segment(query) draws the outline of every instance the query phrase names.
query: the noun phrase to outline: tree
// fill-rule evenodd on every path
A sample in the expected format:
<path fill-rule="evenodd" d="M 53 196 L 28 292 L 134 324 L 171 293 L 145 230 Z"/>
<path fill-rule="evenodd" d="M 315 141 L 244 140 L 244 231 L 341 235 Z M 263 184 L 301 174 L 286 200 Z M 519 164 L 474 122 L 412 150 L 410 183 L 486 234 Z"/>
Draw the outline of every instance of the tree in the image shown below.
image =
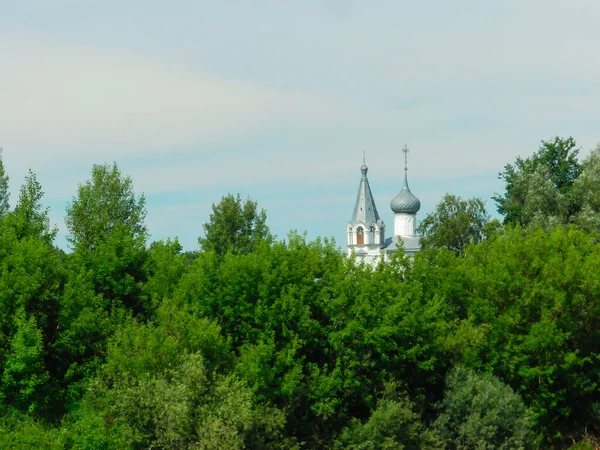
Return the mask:
<path fill-rule="evenodd" d="M 49 405 L 49 390 L 36 388 L 43 385 L 42 375 L 37 373 L 29 379 L 25 374 L 30 369 L 35 371 L 36 364 L 44 364 L 48 342 L 56 329 L 56 320 L 58 308 L 57 298 L 60 294 L 63 281 L 63 272 L 58 256 L 52 244 L 55 231 L 49 229 L 48 209 L 43 207 L 41 200 L 43 196 L 41 186 L 30 170 L 21 189 L 15 210 L 7 213 L 0 225 L 0 373 L 4 368 L 5 379 L 2 383 L 14 391 L 18 398 L 12 400 L 24 408 L 38 411 Z M 8 392 L 5 398 L 12 398 Z"/>
<path fill-rule="evenodd" d="M 107 360 L 90 383 L 85 398 L 74 412 L 75 421 L 71 424 L 73 447 L 132 448 L 258 448 L 271 449 L 294 448 L 294 442 L 282 435 L 284 414 L 274 408 L 256 403 L 250 389 L 233 375 L 224 375 L 217 369 L 224 358 L 228 358 L 228 346 L 217 325 L 207 319 L 194 317 L 174 303 L 164 303 L 158 312 L 156 324 L 141 324 L 133 320 L 124 325 L 110 340 Z M 103 433 L 96 431 L 99 426 Z"/>
<path fill-rule="evenodd" d="M 484 202 L 478 198 L 464 200 L 460 197 L 450 194 L 446 194 L 437 206 L 434 212 L 426 216 L 419 226 L 417 231 L 422 235 L 421 244 L 423 248 L 446 248 L 458 255 L 462 254 L 469 244 L 476 244 L 486 237 L 497 225 L 497 221 L 490 222 L 490 218 L 486 210 Z"/>
<path fill-rule="evenodd" d="M 550 442 L 575 430 L 582 432 L 586 423 L 589 430 L 598 422 L 593 417 L 597 397 L 597 373 L 600 367 L 596 343 L 600 338 L 600 308 L 596 294 L 600 281 L 600 248 L 596 235 L 584 233 L 574 227 L 560 227 L 545 230 L 539 227 L 530 229 L 508 227 L 501 235 L 481 243 L 455 264 L 460 266 L 458 272 L 467 278 L 458 289 L 467 309 L 462 314 L 474 327 L 481 328 L 485 338 L 477 350 L 479 362 L 473 360 L 472 367 L 484 370 L 491 370 L 516 389 L 535 414 L 535 428 Z"/>
<path fill-rule="evenodd" d="M 90 251 L 95 251 L 101 243 L 106 243 L 115 232 L 127 235 L 135 241 L 139 241 L 144 244 L 148 233 L 144 220 L 146 216 L 145 199 L 144 195 L 136 196 L 133 187 L 133 182 L 129 176 L 123 176 L 115 163 L 111 165 L 94 165 L 92 169 L 92 179 L 78 186 L 78 196 L 67 206 L 67 214 L 65 221 L 70 233 L 68 239 L 76 250 L 83 249 Z"/>
<path fill-rule="evenodd" d="M 461 367 L 457 367 L 448 374 L 446 381 L 447 389 L 441 405 L 442 412 L 433 426 L 447 442 L 445 448 L 456 449 L 508 450 L 528 448 L 531 437 L 531 417 L 520 396 L 496 377 Z"/>
<path fill-rule="evenodd" d="M 350 426 L 343 429 L 339 438 L 335 441 L 334 449 L 365 450 L 374 450 L 397 449 L 443 448 L 434 433 L 424 427 L 414 405 L 408 398 L 406 394 L 397 394 L 391 395 L 386 392 L 385 396 L 378 403 L 376 408 L 366 422 L 362 423 L 356 419 L 351 420 Z"/>
<path fill-rule="evenodd" d="M 249 198 L 242 202 L 240 195 L 235 196 L 229 194 L 222 198 L 220 203 L 212 205 L 212 212 L 208 223 L 203 225 L 205 236 L 198 238 L 198 242 L 204 251 L 215 251 L 219 256 L 230 252 L 234 254 L 245 254 L 254 251 L 259 243 L 264 241 L 271 242 L 272 238 L 266 222 L 266 213 L 264 209 L 258 210 L 257 202 L 253 201 Z"/>
<path fill-rule="evenodd" d="M 541 216 L 551 216 L 562 217 L 569 215 L 568 204 L 565 199 L 578 176 L 581 172 L 581 166 L 577 159 L 579 151 L 572 137 L 564 139 L 556 137 L 551 141 L 542 141 L 540 148 L 531 157 L 524 159 L 518 156 L 515 163 L 506 165 L 504 171 L 499 174 L 499 178 L 505 181 L 505 191 L 504 195 L 496 194 L 493 198 L 497 205 L 499 213 L 504 216 L 504 223 L 527 225 Z"/>
<path fill-rule="evenodd" d="M 8 181 L 9 183 L 9 178 L 5 171 L 2 155 L 3 150 L 0 146 L 0 218 L 5 217 L 9 210 L 9 199 L 10 195 Z"/>
<path fill-rule="evenodd" d="M 92 178 L 79 186 L 78 194 L 68 206 L 65 221 L 70 233 L 67 238 L 74 248 L 74 265 L 90 275 L 95 291 L 111 301 L 121 302 L 136 313 L 142 312 L 145 306 L 141 304 L 141 284 L 145 277 L 143 267 L 146 256 L 146 241 L 148 234 L 144 221 L 146 213 L 144 196 L 135 194 L 131 177 L 123 176 L 115 163 L 111 165 L 94 165 L 92 169 Z"/>
<path fill-rule="evenodd" d="M 600 143 L 584 160 L 581 165 L 581 172 L 578 178 L 573 184 L 570 194 L 571 208 L 573 215 L 569 218 L 570 222 L 575 224 L 584 231 L 593 231 L 600 232 Z"/>
<path fill-rule="evenodd" d="M 56 229 L 50 229 L 49 208 L 42 205 L 41 201 L 44 194 L 41 185 L 37 180 L 36 176 L 30 169 L 25 179 L 25 183 L 21 186 L 19 197 L 12 216 L 9 220 L 15 230 L 19 239 L 26 237 L 30 237 L 42 240 L 48 244 L 52 243 L 57 231 Z"/>
<path fill-rule="evenodd" d="M 31 412 L 35 412 L 47 405 L 40 404 L 45 400 L 45 396 L 40 393 L 50 379 L 44 364 L 44 350 L 42 333 L 32 316 L 28 317 L 24 310 L 20 309 L 15 316 L 17 330 L 11 341 L 11 350 L 4 363 L 4 370 L 1 378 L 2 382 L 0 392 L 0 398 L 6 403 L 11 404 L 20 409 Z"/>

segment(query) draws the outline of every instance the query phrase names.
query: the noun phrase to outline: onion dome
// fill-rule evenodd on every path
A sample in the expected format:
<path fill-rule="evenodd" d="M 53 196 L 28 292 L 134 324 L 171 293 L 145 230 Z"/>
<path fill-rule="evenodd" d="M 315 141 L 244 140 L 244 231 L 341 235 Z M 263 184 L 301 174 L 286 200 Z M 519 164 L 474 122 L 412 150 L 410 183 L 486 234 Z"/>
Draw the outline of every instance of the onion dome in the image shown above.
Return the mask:
<path fill-rule="evenodd" d="M 406 161 L 405 164 L 405 173 L 404 184 L 399 194 L 394 197 L 389 205 L 394 213 L 398 213 L 415 214 L 420 210 L 421 205 L 420 201 L 416 196 L 412 194 L 408 185 L 407 178 L 407 174 Z M 405 146 L 405 156 L 407 152 L 407 150 Z"/>
<path fill-rule="evenodd" d="M 406 178 L 405 179 L 404 186 L 398 195 L 393 198 L 390 204 L 391 209 L 395 213 L 402 213 L 415 214 L 420 210 L 421 204 L 420 200 L 416 196 L 412 194 L 408 185 Z"/>

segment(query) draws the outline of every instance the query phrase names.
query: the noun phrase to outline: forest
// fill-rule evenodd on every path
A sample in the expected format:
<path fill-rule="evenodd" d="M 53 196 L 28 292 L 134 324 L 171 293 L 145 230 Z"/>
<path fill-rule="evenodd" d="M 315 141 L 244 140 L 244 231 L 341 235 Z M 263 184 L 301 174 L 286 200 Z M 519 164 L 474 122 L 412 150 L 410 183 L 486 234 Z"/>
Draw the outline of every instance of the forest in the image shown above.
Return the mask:
<path fill-rule="evenodd" d="M 492 198 L 499 214 L 493 219 L 482 200 L 446 194 L 419 226 L 423 248 L 412 260 L 398 254 L 391 262 L 373 267 L 349 258 L 333 239 L 308 240 L 305 234 L 293 231 L 283 238 L 273 237 L 258 202 L 232 193 L 213 204 L 209 221 L 199 228 L 199 251 L 185 253 L 176 238 L 151 243 L 146 221 L 145 197 L 134 190 L 133 180 L 113 164 L 94 165 L 88 180 L 81 183 L 66 210 L 69 250 L 58 249 L 40 184 L 30 170 L 13 206 L 9 200 L 7 170 L 0 162 L 0 448 L 15 449 L 569 449 L 600 449 L 600 145 L 581 158 L 575 139 L 556 137 L 542 143 L 532 155 L 507 164 L 499 174 L 505 190 Z"/>

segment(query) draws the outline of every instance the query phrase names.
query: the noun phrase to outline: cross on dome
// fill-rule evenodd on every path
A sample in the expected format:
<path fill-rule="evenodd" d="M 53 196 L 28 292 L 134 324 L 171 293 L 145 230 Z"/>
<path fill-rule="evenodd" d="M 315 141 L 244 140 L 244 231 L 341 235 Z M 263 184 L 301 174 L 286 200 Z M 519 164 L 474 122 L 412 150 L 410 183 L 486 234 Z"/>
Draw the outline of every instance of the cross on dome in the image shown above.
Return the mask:
<path fill-rule="evenodd" d="M 407 171 L 407 164 L 408 154 L 410 151 L 408 148 L 406 142 L 405 145 L 402 151 L 404 154 L 404 158 L 405 166 L 404 170 Z"/>

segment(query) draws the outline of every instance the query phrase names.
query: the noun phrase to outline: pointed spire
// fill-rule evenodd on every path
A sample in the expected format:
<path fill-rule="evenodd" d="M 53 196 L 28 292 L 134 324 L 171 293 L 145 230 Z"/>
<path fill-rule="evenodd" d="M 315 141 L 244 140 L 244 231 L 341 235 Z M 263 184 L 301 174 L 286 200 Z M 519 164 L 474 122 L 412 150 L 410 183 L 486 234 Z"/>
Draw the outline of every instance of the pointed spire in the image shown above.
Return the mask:
<path fill-rule="evenodd" d="M 368 168 L 366 164 L 365 154 L 363 152 L 363 164 L 361 168 L 362 177 L 360 183 L 354 210 L 351 221 L 351 223 L 361 222 L 367 225 L 373 223 L 377 223 L 380 219 L 370 187 L 367 175 Z"/>

